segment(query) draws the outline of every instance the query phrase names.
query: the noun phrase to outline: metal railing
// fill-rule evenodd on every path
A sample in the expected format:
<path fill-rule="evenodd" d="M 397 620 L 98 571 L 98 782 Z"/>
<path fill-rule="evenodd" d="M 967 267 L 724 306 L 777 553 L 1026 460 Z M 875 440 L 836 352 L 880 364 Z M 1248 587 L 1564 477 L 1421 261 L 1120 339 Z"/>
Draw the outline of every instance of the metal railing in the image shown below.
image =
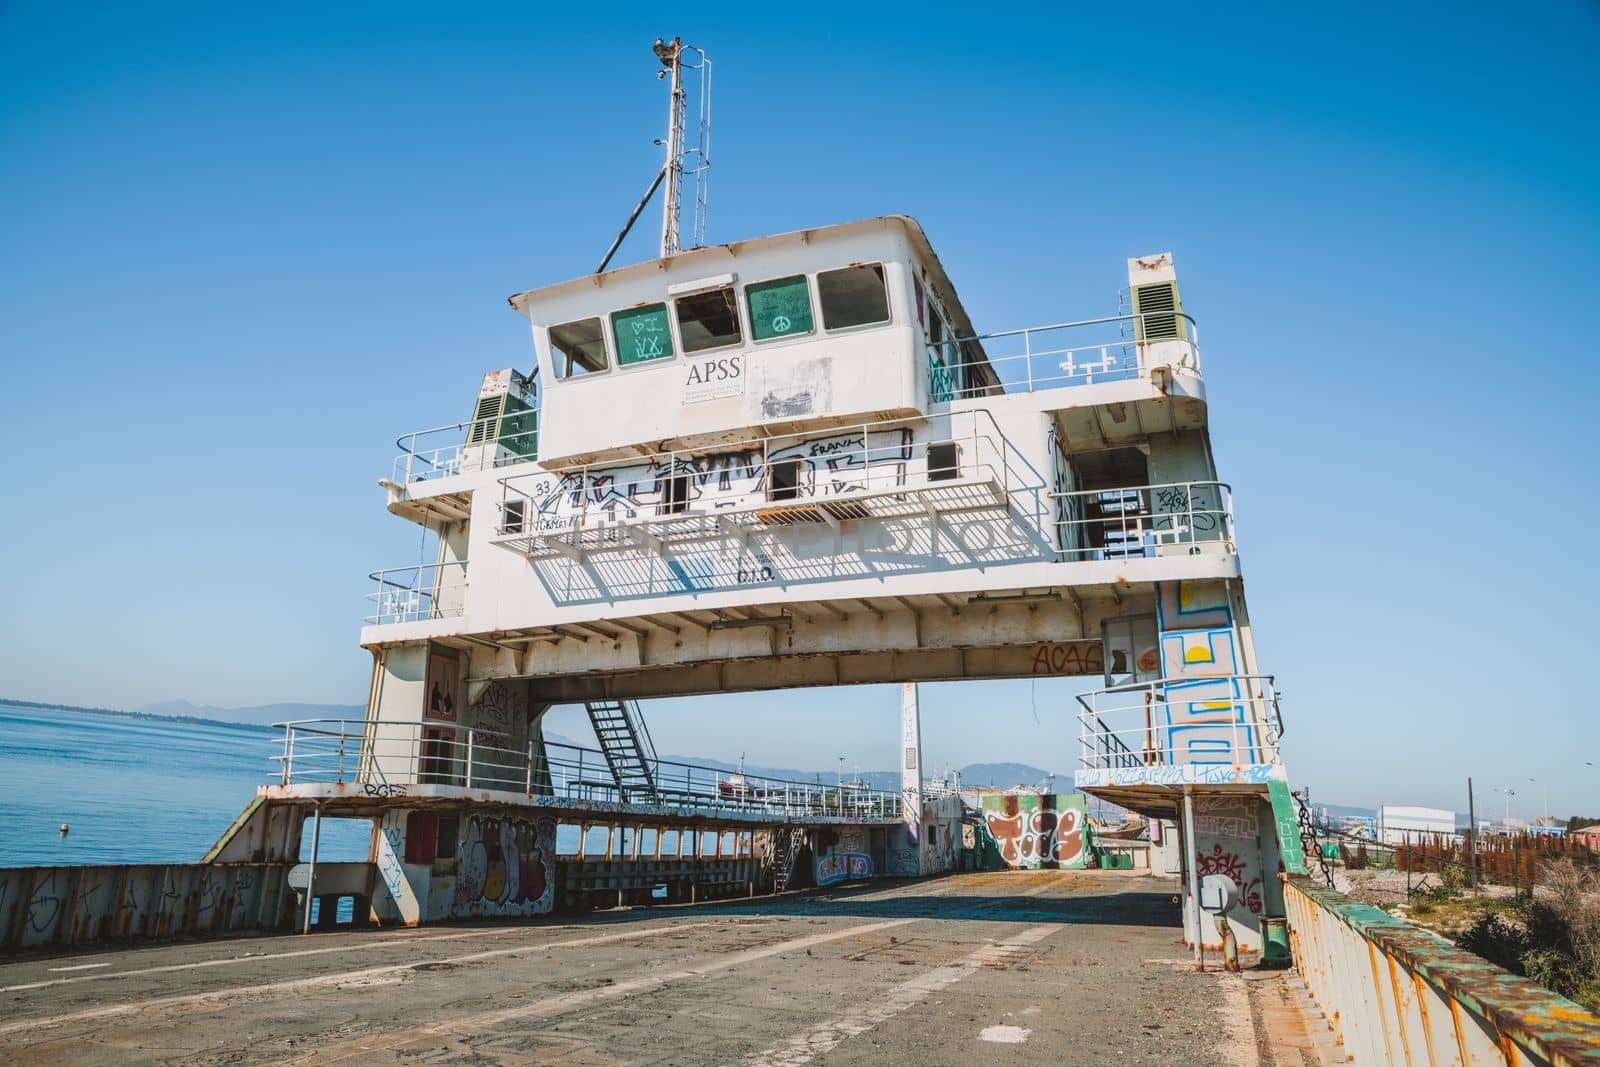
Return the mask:
<path fill-rule="evenodd" d="M 1292 953 L 1300 975 L 1353 1063 L 1364 1064 L 1427 1063 L 1476 1065 L 1593 1063 L 1600 1044 L 1600 1018 L 1557 994 L 1510 973 L 1372 905 L 1358 903 L 1303 876 L 1285 877 L 1285 899 Z"/>
<path fill-rule="evenodd" d="M 535 406 L 526 410 L 499 416 L 467 421 L 408 433 L 395 440 L 400 453 L 393 461 L 392 478 L 396 483 L 405 484 L 533 461 L 537 452 L 539 408 Z"/>
<path fill-rule="evenodd" d="M 1278 743 L 1283 731 L 1279 699 L 1271 675 L 1231 675 L 1214 677 L 1174 678 L 1122 685 L 1079 695 L 1080 764 L 1084 769 L 1107 770 L 1169 766 L 1264 764 L 1277 762 Z"/>
<path fill-rule="evenodd" d="M 560 797 L 576 801 L 624 801 L 602 751 L 564 744 L 516 744 L 502 733 L 438 721 L 398 722 L 326 719 L 276 723 L 284 732 L 281 752 L 274 756 L 281 784 L 344 783 L 358 785 L 375 798 L 402 795 L 407 786 L 447 785 Z M 733 810 L 866 821 L 891 821 L 902 816 L 899 792 L 869 789 L 848 783 L 831 785 L 775 778 L 655 758 L 649 760 L 660 808 Z"/>
<path fill-rule="evenodd" d="M 927 345 L 931 402 L 1141 378 L 1149 373 L 1148 358 L 1153 346 L 1173 346 L 1170 357 L 1159 360 L 1188 373 L 1199 374 L 1198 330 L 1193 318 L 1183 312 L 1164 311 L 1119 315 L 946 340 Z M 1143 324 L 1152 319 L 1149 330 Z"/>
<path fill-rule="evenodd" d="M 1204 543 L 1211 542 L 1232 552 L 1235 538 L 1230 487 L 1223 482 L 1203 481 L 1053 493 L 1057 545 L 1066 560 L 1107 560 L 1202 552 Z"/>
<path fill-rule="evenodd" d="M 372 607 L 364 622 L 370 624 L 390 624 L 462 616 L 464 609 L 467 561 L 461 560 L 386 569 L 371 573 L 368 578 L 376 583 L 376 589 L 366 596 Z"/>
<path fill-rule="evenodd" d="M 713 529 L 732 509 L 831 502 L 847 505 L 850 499 L 888 490 L 934 490 L 951 483 L 992 481 L 1008 492 L 1013 482 L 1010 447 L 990 411 L 976 410 L 958 417 L 971 420 L 968 428 L 940 440 L 915 440 L 914 431 L 923 419 L 895 419 L 792 434 L 766 436 L 723 451 L 709 452 L 704 448 L 666 451 L 639 458 L 558 468 L 504 477 L 499 535 L 578 528 L 640 518 L 670 518 L 689 526 L 702 519 Z M 906 514 L 921 514 L 924 508 L 911 501 Z"/>

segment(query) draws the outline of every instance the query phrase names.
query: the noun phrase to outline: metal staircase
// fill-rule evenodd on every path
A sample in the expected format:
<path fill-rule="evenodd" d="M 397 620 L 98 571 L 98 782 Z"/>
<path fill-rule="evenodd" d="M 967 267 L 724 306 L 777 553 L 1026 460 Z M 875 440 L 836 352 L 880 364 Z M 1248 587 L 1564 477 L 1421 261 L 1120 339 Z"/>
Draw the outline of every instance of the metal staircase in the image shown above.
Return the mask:
<path fill-rule="evenodd" d="M 796 858 L 804 845 L 805 829 L 798 827 L 791 827 L 786 830 L 780 828 L 777 832 L 774 848 L 773 864 L 774 874 L 774 893 L 784 892 L 792 878 Z"/>
<path fill-rule="evenodd" d="M 585 707 L 596 736 L 622 800 L 644 798 L 654 802 L 659 799 L 653 768 L 657 757 L 645 722 L 636 702 L 608 700 L 585 703 Z"/>

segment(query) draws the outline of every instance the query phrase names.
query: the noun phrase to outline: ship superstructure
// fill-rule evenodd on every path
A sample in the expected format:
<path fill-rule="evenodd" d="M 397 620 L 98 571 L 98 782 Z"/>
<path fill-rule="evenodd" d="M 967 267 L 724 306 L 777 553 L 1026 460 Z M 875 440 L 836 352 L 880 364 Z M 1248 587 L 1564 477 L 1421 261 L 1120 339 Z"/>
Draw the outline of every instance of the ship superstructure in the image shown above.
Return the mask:
<path fill-rule="evenodd" d="M 1274 683 L 1257 664 L 1241 579 L 1230 493 L 1213 464 L 1200 347 L 1167 253 L 1129 259 L 1122 305 L 1103 316 L 993 334 L 977 330 L 917 222 L 897 215 L 692 250 L 511 296 L 532 330 L 533 364 L 486 374 L 467 423 L 406 436 L 386 486 L 388 510 L 433 532 L 437 554 L 417 566 L 379 571 L 362 642 L 375 656 L 369 726 L 358 728 L 363 773 L 461 801 L 490 791 L 556 792 L 538 722 L 553 703 L 589 704 L 618 800 L 660 802 L 646 726 L 631 701 L 661 696 L 879 682 L 1081 675 L 1101 683 L 1070 709 L 1082 725 L 1077 787 L 1159 820 L 1183 837 L 1192 874 L 1232 873 L 1247 915 L 1278 914 L 1272 793 L 1283 785 Z M 920 770 L 920 744 L 909 743 L 906 764 Z"/>

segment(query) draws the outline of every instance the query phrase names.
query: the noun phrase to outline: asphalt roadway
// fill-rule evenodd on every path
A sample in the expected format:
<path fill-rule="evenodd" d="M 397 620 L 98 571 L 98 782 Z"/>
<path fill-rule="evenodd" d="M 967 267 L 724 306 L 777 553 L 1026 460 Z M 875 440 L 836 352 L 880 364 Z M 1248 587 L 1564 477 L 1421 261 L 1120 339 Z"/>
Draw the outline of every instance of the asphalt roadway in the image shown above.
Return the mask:
<path fill-rule="evenodd" d="M 1173 882 L 1127 871 L 969 873 L 925 881 L 822 890 L 744 902 L 612 911 L 576 919 L 190 942 L 59 955 L 24 955 L 0 964 L 0 1062 L 35 1064 L 449 1063 L 454 1064 L 1008 1064 L 1180 1063 L 1189 1066 L 1261 1063 L 1247 987 L 1237 976 L 1195 973 L 1185 965 Z"/>

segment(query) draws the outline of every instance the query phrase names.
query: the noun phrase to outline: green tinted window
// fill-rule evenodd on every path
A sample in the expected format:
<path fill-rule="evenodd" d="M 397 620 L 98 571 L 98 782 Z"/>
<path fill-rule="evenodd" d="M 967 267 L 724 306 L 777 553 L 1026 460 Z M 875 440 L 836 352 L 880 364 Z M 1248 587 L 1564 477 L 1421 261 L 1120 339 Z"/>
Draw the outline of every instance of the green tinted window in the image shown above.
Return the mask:
<path fill-rule="evenodd" d="M 804 275 L 751 284 L 745 288 L 753 337 L 757 341 L 795 334 L 805 334 L 813 331 L 814 325 L 808 286 Z"/>
<path fill-rule="evenodd" d="M 619 364 L 624 366 L 661 358 L 669 358 L 674 354 L 666 306 L 659 303 L 614 313 L 611 317 Z"/>

